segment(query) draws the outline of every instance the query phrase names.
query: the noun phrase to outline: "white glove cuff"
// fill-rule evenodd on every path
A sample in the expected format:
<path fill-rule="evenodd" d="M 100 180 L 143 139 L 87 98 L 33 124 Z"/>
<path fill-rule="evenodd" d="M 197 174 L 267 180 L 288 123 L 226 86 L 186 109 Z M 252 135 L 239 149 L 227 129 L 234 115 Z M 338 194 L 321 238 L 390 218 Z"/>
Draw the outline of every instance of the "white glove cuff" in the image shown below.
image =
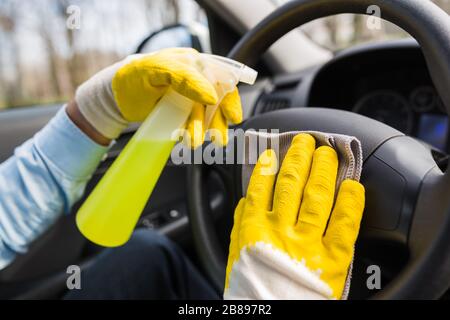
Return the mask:
<path fill-rule="evenodd" d="M 76 93 L 75 99 L 80 111 L 90 124 L 103 135 L 108 138 L 113 139 L 117 138 L 123 130 L 127 127 L 128 123 L 122 116 L 116 104 L 112 90 L 111 82 L 118 68 L 118 64 L 101 71 L 79 87 Z"/>
<path fill-rule="evenodd" d="M 241 250 L 239 258 L 233 265 L 229 278 L 229 287 L 225 289 L 224 299 L 252 299 L 256 300 L 293 299 L 315 300 L 332 299 L 332 290 L 326 283 L 321 280 L 319 275 L 307 268 L 304 263 L 296 261 L 283 252 L 266 243 L 259 242 L 249 247 L 245 247 Z"/>

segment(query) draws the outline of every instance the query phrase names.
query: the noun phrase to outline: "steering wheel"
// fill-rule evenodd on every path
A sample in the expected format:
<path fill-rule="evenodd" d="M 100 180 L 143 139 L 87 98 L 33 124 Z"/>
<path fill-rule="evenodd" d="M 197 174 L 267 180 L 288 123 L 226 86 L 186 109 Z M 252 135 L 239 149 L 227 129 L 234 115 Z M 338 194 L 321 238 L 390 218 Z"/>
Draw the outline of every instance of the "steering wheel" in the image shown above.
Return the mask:
<path fill-rule="evenodd" d="M 339 110 L 316 108 L 297 108 L 268 113 L 251 118 L 240 126 L 244 129 L 278 129 L 282 132 L 297 130 L 315 130 L 356 136 L 361 142 L 363 147 L 364 161 L 362 183 L 366 186 L 366 208 L 358 242 L 368 238 L 375 243 L 394 243 L 408 254 L 403 266 L 391 281 L 372 297 L 379 299 L 428 299 L 439 298 L 450 286 L 450 173 L 437 165 L 430 147 L 382 123 L 354 113 Z M 382 18 L 392 22 L 406 31 L 416 39 L 422 48 L 433 82 L 445 105 L 447 112 L 450 116 L 450 20 L 447 14 L 429 0 L 297 0 L 280 7 L 245 35 L 229 54 L 230 58 L 252 65 L 270 46 L 289 31 L 315 19 L 342 13 L 366 14 L 369 7 L 375 5 L 381 9 Z M 225 274 L 226 252 L 220 244 L 211 216 L 205 184 L 205 165 L 191 165 L 188 170 L 188 199 L 190 219 L 195 243 L 202 265 L 217 288 L 222 290 Z M 241 166 L 233 165 L 232 175 L 235 201 L 242 196 L 241 177 Z"/>

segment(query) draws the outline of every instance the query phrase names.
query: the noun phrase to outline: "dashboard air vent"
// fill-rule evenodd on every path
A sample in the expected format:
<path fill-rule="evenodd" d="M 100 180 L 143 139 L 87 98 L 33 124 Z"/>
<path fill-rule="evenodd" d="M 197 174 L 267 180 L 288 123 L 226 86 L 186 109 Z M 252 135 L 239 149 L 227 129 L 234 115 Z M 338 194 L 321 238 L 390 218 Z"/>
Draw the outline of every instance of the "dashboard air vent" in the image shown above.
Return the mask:
<path fill-rule="evenodd" d="M 261 101 L 261 105 L 260 107 L 261 113 L 265 113 L 278 110 L 290 108 L 291 104 L 290 100 L 285 98 L 273 97 L 266 97 Z"/>

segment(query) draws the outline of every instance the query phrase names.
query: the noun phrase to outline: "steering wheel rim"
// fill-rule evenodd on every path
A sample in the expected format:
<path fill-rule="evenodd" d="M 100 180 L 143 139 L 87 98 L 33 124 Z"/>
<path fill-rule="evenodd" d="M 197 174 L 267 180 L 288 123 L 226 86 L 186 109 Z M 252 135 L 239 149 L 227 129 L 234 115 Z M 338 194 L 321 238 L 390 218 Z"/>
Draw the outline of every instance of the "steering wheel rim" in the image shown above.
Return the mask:
<path fill-rule="evenodd" d="M 359 137 L 365 147 L 367 141 L 373 144 L 372 153 L 366 154 L 364 170 L 376 172 L 372 159 L 377 159 L 399 171 L 406 180 L 407 196 L 411 198 L 406 204 L 408 211 L 406 215 L 401 214 L 402 230 L 410 255 L 407 264 L 389 284 L 374 296 L 374 298 L 393 299 L 420 298 L 438 298 L 450 285 L 450 255 L 445 253 L 450 251 L 450 199 L 440 199 L 437 195 L 443 195 L 450 187 L 450 174 L 441 172 L 432 159 L 430 149 L 407 137 L 390 132 L 391 128 L 375 121 L 361 116 L 356 117 L 347 112 L 329 109 L 325 112 L 312 108 L 305 109 L 292 109 L 252 118 L 243 125 L 244 128 L 271 128 L 282 127 L 281 131 L 294 130 L 309 130 L 320 125 L 319 130 L 353 135 Z M 383 18 L 401 27 L 416 39 L 421 46 L 433 81 L 444 103 L 448 115 L 450 115 L 450 46 L 450 25 L 448 15 L 433 3 L 419 0 L 297 0 L 284 5 L 270 15 L 245 35 L 229 54 L 230 58 L 252 65 L 274 42 L 293 29 L 313 20 L 332 15 L 344 13 L 366 14 L 369 7 L 375 5 L 379 7 Z M 188 168 L 188 199 L 190 219 L 193 231 L 194 241 L 202 263 L 217 289 L 222 290 L 226 260 L 218 242 L 210 215 L 203 185 L 202 165 L 193 165 Z M 347 130 L 344 125 L 353 118 L 360 124 L 358 130 Z M 377 128 L 376 141 L 371 141 L 373 132 L 367 132 L 367 127 Z M 240 181 L 236 181 L 237 194 L 242 194 L 239 189 Z M 305 117 L 310 119 L 309 123 L 300 124 Z M 411 157 L 416 157 L 418 164 L 410 162 Z M 336 122 L 342 121 L 343 125 L 336 127 Z M 235 166 L 236 172 L 239 173 L 240 168 Z M 398 153 L 400 148 L 405 154 Z M 414 167 L 412 172 L 410 165 Z"/>

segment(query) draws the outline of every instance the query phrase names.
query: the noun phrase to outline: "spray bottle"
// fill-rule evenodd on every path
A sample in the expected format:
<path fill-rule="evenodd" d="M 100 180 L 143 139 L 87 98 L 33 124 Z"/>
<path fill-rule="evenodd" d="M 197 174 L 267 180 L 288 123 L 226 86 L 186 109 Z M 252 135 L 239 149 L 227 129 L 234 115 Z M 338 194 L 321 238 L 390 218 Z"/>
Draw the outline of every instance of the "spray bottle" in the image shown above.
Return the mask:
<path fill-rule="evenodd" d="M 128 143 L 78 211 L 76 218 L 76 222 L 79 229 L 84 236 L 96 244 L 108 247 L 114 247 L 122 245 L 129 239 L 144 208 L 162 172 L 174 146 L 177 141 L 175 133 L 184 127 L 192 110 L 194 102 L 174 91 L 169 89 L 137 131 Z M 236 61 L 213 55 L 195 53 L 188 53 L 193 64 L 214 86 L 220 101 L 240 83 L 254 84 L 258 72 Z M 208 128 L 219 104 L 212 106 L 207 106 L 205 117 L 205 123 Z"/>

